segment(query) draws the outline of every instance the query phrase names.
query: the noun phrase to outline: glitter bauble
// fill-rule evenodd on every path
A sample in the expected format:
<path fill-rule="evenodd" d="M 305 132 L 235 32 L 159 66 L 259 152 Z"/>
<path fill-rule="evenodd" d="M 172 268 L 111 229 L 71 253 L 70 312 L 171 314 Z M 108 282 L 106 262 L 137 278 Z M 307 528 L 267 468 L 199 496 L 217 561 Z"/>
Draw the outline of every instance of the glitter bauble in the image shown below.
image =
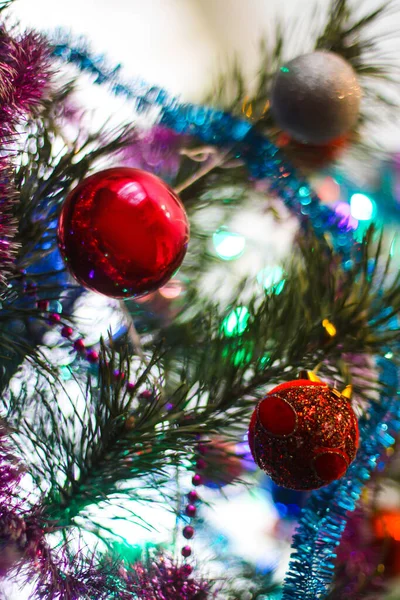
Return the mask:
<path fill-rule="evenodd" d="M 279 127 L 297 141 L 318 145 L 324 145 L 348 133 L 357 123 L 362 92 L 355 72 L 350 64 L 340 56 L 331 52 L 317 51 L 296 58 L 281 68 L 274 79 L 271 91 L 271 112 Z"/>
<path fill-rule="evenodd" d="M 88 289 L 116 298 L 139 296 L 152 292 L 165 284 L 180 266 L 185 254 L 189 238 L 189 227 L 185 211 L 174 191 L 160 179 L 148 172 L 120 166 L 97 173 L 83 180 L 68 196 L 62 208 L 58 229 L 59 247 L 69 269 L 78 282 Z"/>
<path fill-rule="evenodd" d="M 343 476 L 356 454 L 359 440 L 359 435 L 357 419 L 349 402 L 345 397 L 325 384 L 303 380 L 296 380 L 276 386 L 257 406 L 251 419 L 249 431 L 249 444 L 255 461 L 261 469 L 267 473 L 276 484 L 290 489 L 303 490 L 316 489 Z"/>

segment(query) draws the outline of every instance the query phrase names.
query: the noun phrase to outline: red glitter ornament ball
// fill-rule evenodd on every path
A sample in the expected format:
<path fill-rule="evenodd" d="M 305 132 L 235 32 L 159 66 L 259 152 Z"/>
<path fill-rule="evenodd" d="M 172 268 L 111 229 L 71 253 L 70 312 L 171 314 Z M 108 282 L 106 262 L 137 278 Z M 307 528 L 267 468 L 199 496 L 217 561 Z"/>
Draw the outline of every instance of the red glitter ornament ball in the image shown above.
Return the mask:
<path fill-rule="evenodd" d="M 309 490 L 321 487 L 343 476 L 356 454 L 359 440 L 358 421 L 347 398 L 323 383 L 304 380 L 296 380 L 276 386 L 257 406 L 252 416 L 249 431 L 249 444 L 254 459 L 258 466 L 268 474 L 275 483 L 283 487 L 298 490 Z"/>
<path fill-rule="evenodd" d="M 97 173 L 83 180 L 68 196 L 62 208 L 58 231 L 59 247 L 67 266 L 77 281 L 85 287 L 110 297 L 118 298 L 140 296 L 153 291 L 164 285 L 180 266 L 185 254 L 189 238 L 189 227 L 185 210 L 173 190 L 161 180 L 152 174 L 134 168 L 118 167 Z"/>

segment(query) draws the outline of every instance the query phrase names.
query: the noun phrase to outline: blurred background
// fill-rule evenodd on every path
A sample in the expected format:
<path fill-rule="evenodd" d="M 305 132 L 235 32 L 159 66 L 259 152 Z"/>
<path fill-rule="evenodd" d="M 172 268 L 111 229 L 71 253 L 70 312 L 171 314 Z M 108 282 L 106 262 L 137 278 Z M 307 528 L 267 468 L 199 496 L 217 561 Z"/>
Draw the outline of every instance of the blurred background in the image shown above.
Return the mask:
<path fill-rule="evenodd" d="M 59 27 L 67 28 L 76 35 L 86 35 L 98 53 L 105 53 L 114 63 L 122 63 L 127 73 L 133 77 L 139 76 L 151 83 L 166 87 L 170 91 L 192 101 L 201 100 L 210 87 L 210 83 L 227 61 L 237 55 L 248 74 L 250 83 L 259 63 L 259 41 L 276 28 L 277 20 L 296 15 L 298 22 L 305 21 L 303 47 L 307 51 L 307 42 L 311 44 L 311 36 L 307 36 L 311 14 L 316 23 L 319 15 L 321 19 L 329 6 L 329 0 L 115 0 L 69 0 L 64 2 L 49 0 L 18 0 L 13 7 L 13 13 L 24 26 L 30 25 L 39 30 L 53 30 Z M 393 151 L 400 148 L 400 126 L 396 123 L 391 123 L 382 134 L 382 142 Z M 364 11 L 382 4 L 376 0 L 365 0 L 352 3 L 356 8 L 360 7 Z M 400 29 L 400 12 L 390 20 L 390 29 Z M 389 51 L 395 50 L 391 39 Z M 298 46 L 299 39 L 294 39 L 293 44 Z M 387 22 L 379 26 L 388 29 Z M 394 0 L 393 7 L 400 2 Z"/>
<path fill-rule="evenodd" d="M 276 30 L 278 19 L 295 16 L 303 26 L 302 52 L 311 49 L 312 37 L 308 35 L 311 14 L 315 23 L 321 22 L 330 4 L 328 0 L 59 0 L 17 0 L 11 12 L 24 28 L 31 26 L 40 31 L 52 32 L 61 26 L 77 36 L 86 36 L 96 53 L 106 55 L 111 64 L 122 64 L 126 76 L 142 78 L 190 101 L 201 102 L 208 92 L 218 73 L 237 55 L 251 85 L 258 68 L 260 40 Z M 205 522 L 219 531 L 219 551 L 222 557 L 228 540 L 234 552 L 264 570 L 276 568 L 278 579 L 286 570 L 293 525 L 304 499 L 293 495 L 285 496 L 263 476 L 258 487 L 250 493 L 240 490 L 225 493 L 230 502 L 221 501 L 217 490 L 208 492 L 215 507 L 205 515 Z M 315 179 L 314 184 L 323 201 L 353 210 L 354 227 L 369 223 L 375 216 L 378 199 L 382 200 L 383 212 L 380 218 L 387 226 L 398 230 L 400 210 L 400 120 L 383 125 L 377 133 L 378 142 L 387 152 L 386 157 L 373 164 L 348 163 L 345 171 L 323 173 Z M 216 238 L 222 224 L 217 224 L 213 240 L 217 254 L 224 261 L 238 260 L 235 264 L 235 275 L 239 278 L 253 270 L 262 274 L 262 265 L 257 262 L 256 254 L 269 255 L 271 264 L 278 263 L 290 250 L 297 224 L 286 215 L 284 236 L 269 215 L 265 215 L 263 221 L 249 209 L 237 222 L 225 223 L 233 233 Z M 125 520 L 120 533 L 131 543 L 163 541 L 173 525 L 171 514 L 161 511 L 157 516 L 152 507 L 150 517 L 159 527 L 158 533 L 151 536 L 134 526 L 127 530 Z M 115 112 L 115 100 L 93 87 L 84 93 L 92 94 L 91 101 L 100 106 L 103 116 Z M 400 488 L 388 485 L 384 492 L 384 507 L 400 507 Z M 389 22 L 377 26 L 392 31 L 400 28 L 400 0 L 393 2 L 399 9 Z M 400 41 L 391 40 L 387 49 L 400 68 Z M 362 7 L 363 12 L 378 5 L 375 0 L 355 0 L 354 5 Z M 104 322 L 105 332 L 110 324 L 110 315 L 106 312 Z M 235 518 L 239 513 L 242 519 L 240 529 Z M 246 464 L 242 469 L 252 472 L 252 465 Z M 298 48 L 299 40 L 293 38 L 293 47 Z M 210 289 L 217 289 L 211 280 Z"/>

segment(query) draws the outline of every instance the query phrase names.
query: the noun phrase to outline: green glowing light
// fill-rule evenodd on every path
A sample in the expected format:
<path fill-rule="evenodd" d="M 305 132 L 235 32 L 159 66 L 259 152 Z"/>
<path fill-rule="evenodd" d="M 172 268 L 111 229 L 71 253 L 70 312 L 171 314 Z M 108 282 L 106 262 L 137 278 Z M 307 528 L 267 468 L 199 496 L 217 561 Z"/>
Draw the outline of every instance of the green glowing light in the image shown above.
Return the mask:
<path fill-rule="evenodd" d="M 49 305 L 48 310 L 51 312 L 61 314 L 63 310 L 63 307 L 61 303 L 57 300 L 53 300 L 49 302 Z"/>
<path fill-rule="evenodd" d="M 282 66 L 280 70 L 282 71 L 280 72 L 287 73 L 290 71 L 288 67 L 283 66 L 283 68 Z"/>
<path fill-rule="evenodd" d="M 302 186 L 301 188 L 300 186 L 299 193 L 300 197 L 305 198 L 303 197 L 308 197 L 310 194 L 310 190 L 306 186 Z"/>
<path fill-rule="evenodd" d="M 69 367 L 67 366 L 62 366 L 60 369 L 60 375 L 62 380 L 67 381 L 71 379 L 72 377 L 71 371 Z"/>
<path fill-rule="evenodd" d="M 228 231 L 222 228 L 213 233 L 213 243 L 218 257 L 224 260 L 232 260 L 236 259 L 242 255 L 245 249 L 246 241 L 242 235 Z"/>
<path fill-rule="evenodd" d="M 251 362 L 253 353 L 254 344 L 249 342 L 242 346 L 238 348 L 233 349 L 228 347 L 223 349 L 222 354 L 224 358 L 230 359 L 233 364 L 238 367 L 246 365 Z"/>
<path fill-rule="evenodd" d="M 283 289 L 285 284 L 285 280 L 283 277 L 284 273 L 283 269 L 279 266 L 272 267 L 267 267 L 259 272 L 257 276 L 257 282 L 261 285 L 266 289 L 268 293 L 272 293 L 276 295 L 280 294 Z"/>
<path fill-rule="evenodd" d="M 269 364 L 271 360 L 271 356 L 270 353 L 268 353 L 262 357 L 260 361 L 260 365 L 263 367 L 264 367 Z"/>
<path fill-rule="evenodd" d="M 142 545 L 131 545 L 126 542 L 122 542 L 116 541 L 109 545 L 111 545 L 116 555 L 121 558 L 123 562 L 129 565 L 134 564 L 142 558 L 143 554 L 144 546 L 147 550 L 157 547 L 153 544 L 149 543 Z"/>
<path fill-rule="evenodd" d="M 247 326 L 249 318 L 249 312 L 246 307 L 242 306 L 235 309 L 227 315 L 222 324 L 222 329 L 227 337 L 231 337 L 243 334 Z"/>

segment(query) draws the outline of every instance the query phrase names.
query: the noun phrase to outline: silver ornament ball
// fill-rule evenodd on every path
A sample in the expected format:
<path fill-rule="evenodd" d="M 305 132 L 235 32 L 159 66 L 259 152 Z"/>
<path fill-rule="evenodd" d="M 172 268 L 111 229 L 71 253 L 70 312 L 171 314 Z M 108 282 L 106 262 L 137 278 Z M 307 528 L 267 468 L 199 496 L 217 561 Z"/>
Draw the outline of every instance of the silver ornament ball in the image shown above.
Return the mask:
<path fill-rule="evenodd" d="M 271 92 L 271 112 L 278 126 L 297 141 L 317 145 L 324 145 L 348 133 L 357 122 L 362 92 L 355 71 L 347 61 L 335 53 L 323 51 L 316 51 L 296 58 L 281 68 L 275 77 Z"/>

